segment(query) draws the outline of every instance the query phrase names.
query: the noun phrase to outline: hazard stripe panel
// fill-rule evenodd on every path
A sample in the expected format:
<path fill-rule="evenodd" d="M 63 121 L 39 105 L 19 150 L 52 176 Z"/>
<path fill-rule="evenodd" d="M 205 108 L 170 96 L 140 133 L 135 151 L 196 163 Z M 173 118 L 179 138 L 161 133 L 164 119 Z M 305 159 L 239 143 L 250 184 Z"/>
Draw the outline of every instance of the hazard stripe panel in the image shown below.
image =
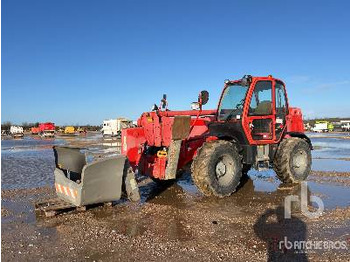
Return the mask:
<path fill-rule="evenodd" d="M 58 192 L 62 194 L 64 194 L 75 199 L 76 198 L 78 194 L 77 195 L 77 190 L 73 190 L 72 188 L 58 184 L 59 183 L 55 183 L 56 192 Z"/>

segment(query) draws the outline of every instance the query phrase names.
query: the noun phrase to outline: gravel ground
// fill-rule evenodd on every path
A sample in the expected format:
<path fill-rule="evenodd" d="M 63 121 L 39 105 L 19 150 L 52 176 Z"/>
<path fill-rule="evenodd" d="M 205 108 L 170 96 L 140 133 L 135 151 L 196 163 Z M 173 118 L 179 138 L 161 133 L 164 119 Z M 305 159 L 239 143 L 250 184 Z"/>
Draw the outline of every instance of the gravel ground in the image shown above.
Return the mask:
<path fill-rule="evenodd" d="M 46 218 L 35 212 L 33 203 L 56 196 L 52 187 L 8 190 L 2 192 L 2 261 L 120 261 L 132 261 L 136 260 L 149 261 L 181 261 L 185 260 L 202 261 L 232 260 L 249 261 L 297 260 L 302 261 L 350 261 L 350 250 L 310 250 L 306 253 L 298 253 L 290 251 L 284 253 L 278 250 L 276 243 L 286 237 L 291 240 L 308 240 L 347 241 L 347 247 L 350 248 L 350 207 L 327 209 L 322 216 L 315 220 L 309 219 L 299 213 L 293 214 L 292 219 L 283 219 L 282 199 L 294 189 L 281 189 L 271 193 L 254 191 L 253 181 L 249 179 L 236 194 L 228 198 L 220 199 L 204 198 L 195 189 L 189 176 L 185 177 L 177 183 L 167 188 L 162 188 L 147 179 L 143 181 L 141 187 L 142 199 L 140 203 L 131 203 L 127 201 L 121 201 L 112 207 L 95 207 L 83 212 L 72 212 L 59 215 L 53 218 Z M 185 190 L 181 184 L 186 184 L 191 190 Z"/>

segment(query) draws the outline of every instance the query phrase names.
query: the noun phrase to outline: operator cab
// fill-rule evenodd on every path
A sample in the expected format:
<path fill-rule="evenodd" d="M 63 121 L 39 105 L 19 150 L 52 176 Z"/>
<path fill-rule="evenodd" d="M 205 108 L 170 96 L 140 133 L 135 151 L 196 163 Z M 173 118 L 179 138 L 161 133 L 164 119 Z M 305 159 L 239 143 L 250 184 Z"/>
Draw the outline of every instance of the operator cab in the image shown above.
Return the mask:
<path fill-rule="evenodd" d="M 286 122 L 285 118 L 288 113 L 288 106 L 287 99 L 283 82 L 270 76 L 266 77 L 253 77 L 249 75 L 237 81 L 226 80 L 225 85 L 218 108 L 217 116 L 217 120 L 223 123 L 240 122 L 244 131 L 249 144 L 257 144 L 276 143 L 280 140 L 283 129 L 284 130 Z"/>
<path fill-rule="evenodd" d="M 210 135 L 216 136 L 221 139 L 230 140 L 235 140 L 244 152 L 244 163 L 259 165 L 262 162 L 264 166 L 268 166 L 270 160 L 275 152 L 277 145 L 281 139 L 283 133 L 286 129 L 286 117 L 288 114 L 288 106 L 284 83 L 283 82 L 270 76 L 266 77 L 254 77 L 247 75 L 241 79 L 235 81 L 225 80 L 225 85 L 220 100 L 217 111 L 217 121 L 209 124 Z"/>

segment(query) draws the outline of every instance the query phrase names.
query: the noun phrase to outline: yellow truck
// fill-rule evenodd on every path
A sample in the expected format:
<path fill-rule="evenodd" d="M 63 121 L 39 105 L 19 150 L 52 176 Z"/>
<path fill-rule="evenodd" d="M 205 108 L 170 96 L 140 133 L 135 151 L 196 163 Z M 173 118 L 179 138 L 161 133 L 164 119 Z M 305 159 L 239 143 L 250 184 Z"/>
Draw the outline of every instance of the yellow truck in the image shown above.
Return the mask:
<path fill-rule="evenodd" d="M 75 134 L 75 128 L 72 126 L 66 126 L 64 132 L 64 134 Z"/>

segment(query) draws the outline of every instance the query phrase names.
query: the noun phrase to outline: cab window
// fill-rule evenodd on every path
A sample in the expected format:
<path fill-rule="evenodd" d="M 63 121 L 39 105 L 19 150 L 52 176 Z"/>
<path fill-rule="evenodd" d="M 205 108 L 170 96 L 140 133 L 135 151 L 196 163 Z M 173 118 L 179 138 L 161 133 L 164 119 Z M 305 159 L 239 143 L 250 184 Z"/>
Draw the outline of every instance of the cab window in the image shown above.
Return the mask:
<path fill-rule="evenodd" d="M 244 86 L 239 83 L 235 83 L 226 87 L 224 91 L 222 99 L 221 99 L 218 112 L 219 112 L 218 119 L 220 120 L 224 120 L 228 121 L 229 120 L 237 117 L 237 115 L 241 115 L 243 110 L 243 107 L 246 95 L 248 88 L 248 86 Z"/>
<path fill-rule="evenodd" d="M 252 96 L 249 109 L 249 114 L 250 116 L 254 116 L 271 115 L 272 113 L 272 82 L 270 81 L 258 81 L 255 86 Z"/>
<path fill-rule="evenodd" d="M 282 117 L 286 115 L 287 110 L 287 106 L 285 92 L 284 86 L 281 82 L 277 81 L 275 85 L 275 95 L 276 111 L 276 115 Z"/>

